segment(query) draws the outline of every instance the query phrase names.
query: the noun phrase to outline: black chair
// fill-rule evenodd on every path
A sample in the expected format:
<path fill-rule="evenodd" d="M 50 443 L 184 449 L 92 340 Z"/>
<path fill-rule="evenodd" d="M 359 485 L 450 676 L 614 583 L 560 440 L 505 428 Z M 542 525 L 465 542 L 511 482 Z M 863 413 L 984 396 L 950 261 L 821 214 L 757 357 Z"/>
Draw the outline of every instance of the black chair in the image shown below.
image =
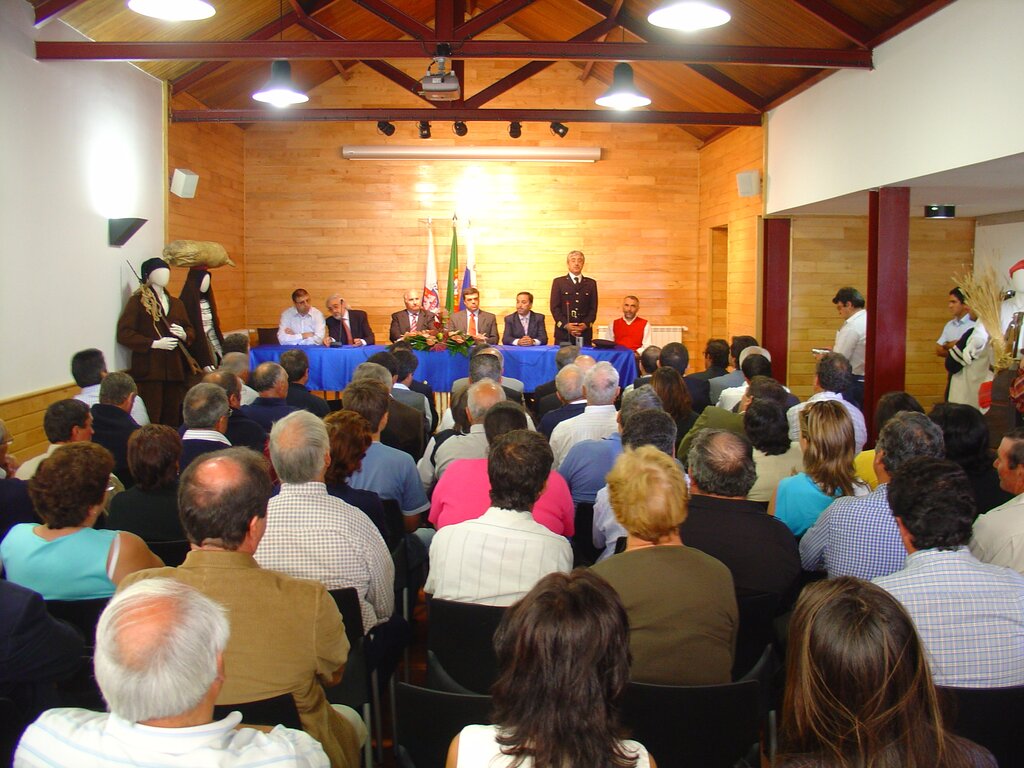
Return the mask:
<path fill-rule="evenodd" d="M 661 765 L 677 768 L 733 768 L 754 751 L 759 743 L 760 710 L 759 685 L 754 679 L 725 684 L 702 686 L 677 686 L 629 683 L 622 704 L 622 718 L 634 738 L 645 746 Z"/>
<path fill-rule="evenodd" d="M 166 566 L 176 567 L 182 564 L 190 549 L 190 543 L 186 540 L 175 540 L 173 541 L 147 541 L 146 543 L 150 550 L 160 558 Z"/>
<path fill-rule="evenodd" d="M 277 336 L 277 328 L 256 328 L 258 345 L 262 346 L 267 345 L 275 345 L 279 344 Z"/>
<path fill-rule="evenodd" d="M 435 691 L 399 682 L 396 690 L 398 719 L 396 725 L 396 736 L 398 760 L 400 768 L 443 768 L 451 740 L 468 724 L 490 724 L 491 697 L 482 695 L 472 695 Z"/>
<path fill-rule="evenodd" d="M 947 712 L 947 726 L 956 734 L 980 744 L 992 752 L 1001 768 L 1016 768 L 1024 766 L 1024 731 L 1020 726 L 1020 714 L 1024 709 L 1024 685 L 1015 687 L 983 689 L 940 687 L 939 691 Z"/>
<path fill-rule="evenodd" d="M 733 679 L 737 679 L 749 671 L 758 661 L 767 646 L 774 643 L 774 618 L 778 609 L 779 600 L 776 595 L 768 593 L 737 593 L 737 599 L 739 620 L 734 661 L 732 672 Z"/>
<path fill-rule="evenodd" d="M 430 600 L 428 632 L 428 651 L 432 652 L 439 663 L 460 686 L 479 694 L 487 693 L 497 674 L 497 663 L 493 646 L 493 636 L 505 612 L 506 607 L 481 605 L 436 599 Z"/>
<path fill-rule="evenodd" d="M 594 565 L 601 553 L 593 544 L 593 523 L 594 503 L 580 502 L 575 505 L 574 534 L 571 539 L 571 543 L 574 556 L 574 567 Z"/>
<path fill-rule="evenodd" d="M 329 590 L 342 616 L 350 646 L 349 654 L 342 679 L 338 684 L 325 690 L 328 702 L 350 706 L 361 713 L 368 733 L 373 733 L 374 715 L 377 714 L 376 731 L 378 751 L 382 751 L 379 697 L 373 673 L 367 662 L 362 619 L 358 593 L 354 587 Z M 374 765 L 372 739 L 368 737 L 364 745 L 364 760 L 367 767 Z"/>
<path fill-rule="evenodd" d="M 214 706 L 214 719 L 222 719 L 233 711 L 239 711 L 242 715 L 242 723 L 249 725 L 275 726 L 279 724 L 297 730 L 302 730 L 301 720 L 292 694 L 286 693 L 270 698 L 248 702 Z"/>
<path fill-rule="evenodd" d="M 100 616 L 109 601 L 109 598 L 95 598 L 97 599 L 73 600 L 46 600 L 45 604 L 48 612 L 54 617 L 70 623 L 83 634 L 87 648 L 90 653 L 95 644 L 96 627 Z"/>
<path fill-rule="evenodd" d="M 0 765 L 12 765 L 14 751 L 24 731 L 29 723 L 29 719 L 14 700 L 4 697 L 0 697 Z"/>

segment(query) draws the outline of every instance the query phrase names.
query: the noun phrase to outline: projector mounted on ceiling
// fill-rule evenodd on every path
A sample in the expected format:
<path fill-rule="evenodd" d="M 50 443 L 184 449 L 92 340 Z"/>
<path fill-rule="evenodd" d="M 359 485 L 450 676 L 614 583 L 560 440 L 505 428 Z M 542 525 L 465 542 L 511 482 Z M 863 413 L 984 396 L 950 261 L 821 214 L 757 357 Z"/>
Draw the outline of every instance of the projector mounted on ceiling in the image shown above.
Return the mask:
<path fill-rule="evenodd" d="M 448 69 L 448 57 L 443 55 L 436 55 L 428 66 L 426 75 L 422 78 L 418 92 L 420 96 L 428 100 L 441 102 L 458 100 L 461 96 L 460 84 L 455 73 Z"/>

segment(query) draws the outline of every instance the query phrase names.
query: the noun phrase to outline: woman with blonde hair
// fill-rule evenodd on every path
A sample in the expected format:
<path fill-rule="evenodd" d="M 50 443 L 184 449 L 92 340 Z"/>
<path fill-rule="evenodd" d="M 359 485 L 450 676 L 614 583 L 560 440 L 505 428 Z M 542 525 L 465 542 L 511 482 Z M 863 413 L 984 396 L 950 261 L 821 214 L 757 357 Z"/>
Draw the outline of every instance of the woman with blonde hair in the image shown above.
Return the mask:
<path fill-rule="evenodd" d="M 730 681 L 738 622 L 738 612 L 732 575 L 723 563 L 701 551 L 684 545 L 678 527 L 686 519 L 688 494 L 683 471 L 672 457 L 652 446 L 643 446 L 621 453 L 607 479 L 609 499 L 614 514 L 628 534 L 626 550 L 598 563 L 591 570 L 605 578 L 619 594 L 631 622 L 630 647 L 633 656 L 632 678 L 640 682 L 677 685 L 717 684 Z M 729 453 L 735 450 L 735 436 L 703 430 L 694 442 L 710 441 L 709 450 Z"/>
<path fill-rule="evenodd" d="M 800 443 L 803 454 L 804 471 L 780 481 L 768 511 L 785 523 L 796 536 L 802 536 L 814 523 L 827 506 L 840 496 L 865 495 L 869 490 L 856 476 L 853 464 L 856 453 L 854 425 L 845 408 L 834 399 L 810 403 L 799 411 Z"/>
<path fill-rule="evenodd" d="M 946 731 L 924 649 L 910 616 L 895 598 L 876 584 L 849 577 L 811 583 L 803 591 L 795 609 L 790 628 L 780 747 L 776 768 L 907 768 L 994 768 L 997 763 L 988 751 Z"/>

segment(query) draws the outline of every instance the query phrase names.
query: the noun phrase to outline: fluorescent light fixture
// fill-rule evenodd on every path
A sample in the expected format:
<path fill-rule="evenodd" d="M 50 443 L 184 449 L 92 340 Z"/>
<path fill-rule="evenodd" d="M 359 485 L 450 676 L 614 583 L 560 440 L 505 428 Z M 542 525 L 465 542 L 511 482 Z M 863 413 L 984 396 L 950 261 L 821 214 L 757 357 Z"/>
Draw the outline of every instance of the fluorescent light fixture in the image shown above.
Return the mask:
<path fill-rule="evenodd" d="M 352 160 L 457 160 L 574 163 L 594 162 L 601 159 L 601 147 L 517 147 L 504 146 L 478 147 L 417 145 L 382 145 L 347 145 L 342 147 L 342 158 Z"/>
<path fill-rule="evenodd" d="M 622 111 L 649 105 L 651 103 L 651 99 L 639 93 L 634 83 L 632 67 L 626 63 L 617 63 L 614 69 L 612 85 L 603 95 L 596 100 L 597 105 Z"/>
<path fill-rule="evenodd" d="M 142 15 L 168 21 L 185 21 L 206 19 L 212 17 L 216 11 L 212 5 L 204 0 L 130 0 L 127 4 L 129 9 Z"/>
<path fill-rule="evenodd" d="M 252 95 L 252 99 L 281 108 L 308 101 L 308 96 L 299 90 L 292 80 L 290 64 L 287 60 L 277 60 L 272 63 L 270 79 L 261 89 Z"/>
<path fill-rule="evenodd" d="M 648 17 L 648 22 L 656 26 L 671 29 L 691 32 L 720 26 L 730 21 L 731 15 L 726 11 L 706 3 L 693 0 L 683 0 L 682 2 L 670 3 L 656 9 Z"/>

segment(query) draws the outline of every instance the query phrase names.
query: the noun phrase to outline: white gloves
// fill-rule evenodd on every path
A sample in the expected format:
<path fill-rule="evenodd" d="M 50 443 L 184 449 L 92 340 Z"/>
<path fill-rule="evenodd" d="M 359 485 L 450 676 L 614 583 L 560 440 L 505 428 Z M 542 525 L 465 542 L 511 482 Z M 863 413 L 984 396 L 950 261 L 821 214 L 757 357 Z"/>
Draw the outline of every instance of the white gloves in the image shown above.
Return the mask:
<path fill-rule="evenodd" d="M 182 326 L 176 323 L 170 325 L 170 330 L 173 335 L 179 339 L 184 341 L 186 338 L 186 333 Z"/>
<path fill-rule="evenodd" d="M 179 343 L 177 339 L 173 337 L 163 337 L 153 341 L 150 348 L 154 349 L 170 351 L 176 349 Z"/>

